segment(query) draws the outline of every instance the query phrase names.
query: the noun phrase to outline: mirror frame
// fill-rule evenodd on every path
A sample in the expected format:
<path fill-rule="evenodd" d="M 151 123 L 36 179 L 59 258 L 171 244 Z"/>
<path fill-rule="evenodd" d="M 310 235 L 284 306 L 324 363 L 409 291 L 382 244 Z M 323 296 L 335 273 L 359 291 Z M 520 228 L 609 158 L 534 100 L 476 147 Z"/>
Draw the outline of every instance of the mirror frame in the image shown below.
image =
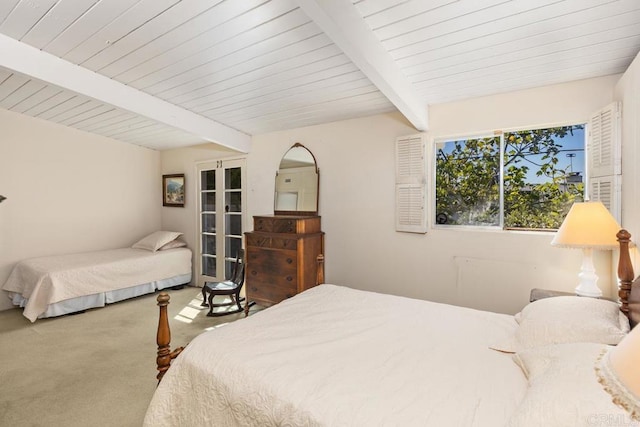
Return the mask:
<path fill-rule="evenodd" d="M 279 210 L 275 210 L 276 203 L 276 199 L 277 189 L 274 185 L 274 215 L 286 215 L 293 216 L 291 215 L 304 216 L 318 216 L 319 198 L 319 182 L 320 184 L 319 170 L 316 159 L 312 152 L 306 147 L 302 143 L 296 142 L 286 151 L 282 157 L 277 171 L 276 172 L 276 179 L 280 171 L 280 164 L 282 164 L 282 160 L 286 156 L 288 152 L 294 148 L 300 147 L 305 149 L 309 153 L 313 159 L 315 168 L 315 172 L 317 177 L 317 182 L 315 210 L 313 211 L 301 211 Z"/>

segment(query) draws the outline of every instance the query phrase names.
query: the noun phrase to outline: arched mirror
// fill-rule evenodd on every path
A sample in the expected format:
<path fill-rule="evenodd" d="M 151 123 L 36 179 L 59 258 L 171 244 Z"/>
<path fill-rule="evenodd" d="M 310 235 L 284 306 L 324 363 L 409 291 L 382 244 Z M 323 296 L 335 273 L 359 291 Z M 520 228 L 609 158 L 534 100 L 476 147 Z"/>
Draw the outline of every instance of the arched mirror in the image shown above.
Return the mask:
<path fill-rule="evenodd" d="M 314 156 L 303 144 L 296 143 L 288 150 L 282 158 L 276 176 L 274 214 L 279 215 L 317 215 L 318 209 L 319 173 Z"/>

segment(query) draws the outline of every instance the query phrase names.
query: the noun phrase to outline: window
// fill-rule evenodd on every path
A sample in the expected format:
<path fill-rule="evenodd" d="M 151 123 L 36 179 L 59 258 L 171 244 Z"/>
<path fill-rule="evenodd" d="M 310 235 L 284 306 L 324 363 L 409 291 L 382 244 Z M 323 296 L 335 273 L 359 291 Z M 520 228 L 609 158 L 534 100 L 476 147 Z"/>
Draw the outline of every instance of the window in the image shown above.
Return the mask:
<path fill-rule="evenodd" d="M 502 227 L 512 229 L 558 229 L 573 202 L 582 201 L 584 193 L 585 149 L 585 137 L 584 124 L 540 129 L 520 130 L 471 138 L 436 141 L 435 223 L 445 225 L 484 226 Z"/>

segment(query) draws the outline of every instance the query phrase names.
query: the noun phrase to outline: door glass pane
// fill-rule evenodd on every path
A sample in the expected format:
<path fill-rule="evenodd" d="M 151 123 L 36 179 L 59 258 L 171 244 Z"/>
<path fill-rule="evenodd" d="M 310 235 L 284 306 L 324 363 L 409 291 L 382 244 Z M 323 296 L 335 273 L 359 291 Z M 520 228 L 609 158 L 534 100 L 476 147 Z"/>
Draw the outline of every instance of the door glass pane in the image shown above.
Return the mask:
<path fill-rule="evenodd" d="M 225 170 L 225 189 L 242 189 L 241 182 L 241 168 L 230 168 Z"/>
<path fill-rule="evenodd" d="M 201 189 L 202 191 L 207 190 L 216 190 L 215 179 L 216 170 L 215 169 L 213 170 L 209 170 L 201 171 Z"/>
<path fill-rule="evenodd" d="M 216 235 L 211 235 L 203 234 L 202 237 L 202 254 L 215 255 L 216 255 Z"/>
<path fill-rule="evenodd" d="M 214 212 L 216 211 L 216 194 L 215 190 L 210 192 L 204 192 L 200 194 L 202 194 L 202 198 L 201 203 L 202 203 L 201 210 L 203 211 Z"/>
<path fill-rule="evenodd" d="M 242 212 L 242 207 L 241 203 L 242 195 L 241 191 L 226 191 L 225 194 L 225 212 Z"/>
<path fill-rule="evenodd" d="M 203 213 L 202 216 L 202 232 L 211 233 L 215 233 L 216 231 L 216 224 L 215 217 L 216 219 L 216 214 L 208 213 Z"/>
<path fill-rule="evenodd" d="M 202 270 L 201 274 L 204 275 L 214 277 L 216 276 L 216 258 L 214 257 L 210 257 L 202 255 Z"/>
<path fill-rule="evenodd" d="M 242 226 L 241 215 L 227 214 L 225 216 L 225 235 L 233 235 L 238 236 L 242 235 Z"/>
<path fill-rule="evenodd" d="M 231 258 L 235 259 L 237 255 L 238 251 L 242 245 L 242 237 L 231 237 L 229 236 L 225 238 L 225 255 L 227 258 Z"/>

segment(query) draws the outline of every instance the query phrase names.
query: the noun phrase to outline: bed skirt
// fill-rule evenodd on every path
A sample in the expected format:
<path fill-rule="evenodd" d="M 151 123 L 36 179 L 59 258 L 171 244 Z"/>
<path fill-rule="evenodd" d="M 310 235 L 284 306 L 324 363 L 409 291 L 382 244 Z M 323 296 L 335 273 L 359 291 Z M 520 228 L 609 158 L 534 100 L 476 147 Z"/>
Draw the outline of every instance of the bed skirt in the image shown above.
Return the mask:
<path fill-rule="evenodd" d="M 60 316 L 93 308 L 104 307 L 105 305 L 151 293 L 163 289 L 186 284 L 191 283 L 191 274 L 184 274 L 168 278 L 127 288 L 109 291 L 101 293 L 73 298 L 48 305 L 47 310 L 42 314 L 38 316 L 38 319 Z M 28 300 L 17 293 L 8 292 L 14 305 L 23 308 L 27 305 Z"/>

